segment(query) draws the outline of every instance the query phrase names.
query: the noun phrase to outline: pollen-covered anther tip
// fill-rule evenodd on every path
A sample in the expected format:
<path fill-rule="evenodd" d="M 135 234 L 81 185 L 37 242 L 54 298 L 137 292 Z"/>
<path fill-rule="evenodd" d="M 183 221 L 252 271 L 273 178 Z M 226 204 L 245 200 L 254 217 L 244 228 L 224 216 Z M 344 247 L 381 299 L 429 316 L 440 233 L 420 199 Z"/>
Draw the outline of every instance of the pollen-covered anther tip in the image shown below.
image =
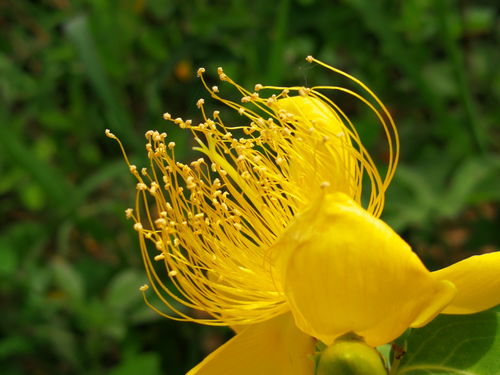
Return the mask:
<path fill-rule="evenodd" d="M 330 187 L 330 182 L 326 181 L 323 181 L 320 185 L 321 188 L 324 189 L 328 189 L 326 188 Z"/>
<path fill-rule="evenodd" d="M 245 113 L 245 109 L 244 107 L 240 107 L 238 110 L 238 112 L 241 116 L 242 115 Z"/>
<path fill-rule="evenodd" d="M 243 103 L 247 103 L 251 101 L 251 97 L 249 96 L 245 96 L 241 98 L 241 102 Z"/>
<path fill-rule="evenodd" d="M 167 221 L 163 218 L 158 218 L 160 219 L 155 220 L 155 224 L 156 226 L 161 228 L 166 226 L 167 225 Z"/>
<path fill-rule="evenodd" d="M 116 136 L 108 129 L 105 130 L 105 135 L 110 138 L 112 139 L 116 139 Z"/>
<path fill-rule="evenodd" d="M 309 55 L 306 57 L 306 60 L 307 62 L 312 63 L 314 59 L 313 56 Z"/>
<path fill-rule="evenodd" d="M 203 105 L 204 103 L 205 102 L 203 98 L 201 98 L 197 101 L 196 105 L 200 110 Z"/>
<path fill-rule="evenodd" d="M 133 209 L 131 208 L 127 208 L 125 211 L 126 218 L 131 218 L 133 214 Z"/>
<path fill-rule="evenodd" d="M 167 112 L 163 114 L 163 119 L 168 120 L 172 119 L 171 118 L 171 117 L 170 113 Z"/>
<path fill-rule="evenodd" d="M 205 72 L 205 68 L 201 67 L 199 69 L 198 67 L 197 73 L 197 77 L 201 77 L 204 72 Z"/>
<path fill-rule="evenodd" d="M 275 95 L 273 94 L 272 96 L 266 99 L 266 103 L 269 107 L 270 106 L 276 103 L 277 101 L 277 99 Z"/>
<path fill-rule="evenodd" d="M 260 91 L 263 87 L 263 85 L 259 83 L 257 84 L 256 84 L 254 89 L 256 92 Z"/>
<path fill-rule="evenodd" d="M 135 230 L 139 232 L 143 230 L 143 227 L 141 223 L 135 223 L 133 227 L 134 229 Z"/>
<path fill-rule="evenodd" d="M 219 91 L 219 90 L 218 86 L 214 85 L 213 87 L 212 85 L 212 90 L 214 93 L 218 93 Z"/>
<path fill-rule="evenodd" d="M 163 254 L 156 255 L 154 258 L 155 262 L 156 261 L 164 260 L 165 258 L 164 254 L 162 253 Z"/>
<path fill-rule="evenodd" d="M 172 270 L 168 272 L 168 274 L 170 277 L 174 277 L 176 276 L 178 272 L 176 270 Z"/>
<path fill-rule="evenodd" d="M 129 171 L 133 174 L 135 174 L 137 171 L 137 167 L 134 165 L 130 165 L 129 167 Z"/>
<path fill-rule="evenodd" d="M 145 284 L 143 284 L 143 285 L 139 287 L 139 290 L 142 292 L 144 292 L 148 290 L 149 289 L 149 285 Z"/>
<path fill-rule="evenodd" d="M 300 96 L 305 97 L 309 95 L 310 91 L 310 89 L 308 88 L 303 87 L 299 89 L 298 92 Z"/>
<path fill-rule="evenodd" d="M 175 146 L 176 145 L 175 142 L 171 141 L 173 142 L 169 142 L 168 144 L 168 148 L 170 149 L 173 149 Z"/>

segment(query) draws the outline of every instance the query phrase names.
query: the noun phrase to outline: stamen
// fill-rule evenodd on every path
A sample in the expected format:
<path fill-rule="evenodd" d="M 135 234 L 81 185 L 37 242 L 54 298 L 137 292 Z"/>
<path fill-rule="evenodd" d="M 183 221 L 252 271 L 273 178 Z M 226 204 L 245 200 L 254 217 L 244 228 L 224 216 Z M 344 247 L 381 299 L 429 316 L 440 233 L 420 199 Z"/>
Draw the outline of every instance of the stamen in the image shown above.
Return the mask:
<path fill-rule="evenodd" d="M 135 208 L 126 210 L 126 216 L 134 221 L 133 229 L 137 232 L 149 282 L 139 288 L 144 293 L 150 285 L 167 310 L 161 311 L 146 299 L 146 303 L 161 314 L 175 320 L 184 320 L 213 325 L 253 324 L 281 314 L 288 309 L 281 280 L 271 255 L 273 246 L 298 213 L 314 199 L 328 192 L 342 191 L 361 203 L 363 181 L 370 183 L 368 211 L 379 216 L 384 202 L 384 193 L 396 165 L 399 145 L 392 119 L 381 102 L 365 85 L 348 75 L 309 56 L 305 58 L 349 79 L 363 89 L 368 98 L 348 89 L 335 86 L 305 87 L 275 87 L 256 84 L 253 93 L 238 85 L 220 68 L 216 69 L 220 80 L 228 82 L 238 91 L 241 99 L 233 101 L 219 97 L 219 87 L 206 84 L 203 67 L 196 72 L 210 96 L 237 112 L 247 123 L 243 125 L 225 125 L 217 109 L 209 119 L 204 107 L 205 99 L 199 99 L 196 104 L 201 112 L 202 122 L 195 126 L 188 120 L 165 113 L 163 118 L 192 133 L 198 151 L 206 156 L 185 164 L 176 160 L 175 143 L 167 134 L 149 130 L 145 135 L 149 165 L 138 173 L 138 168 L 130 163 L 119 139 L 107 129 L 105 134 L 118 142 L 130 171 L 137 180 Z M 390 160 L 386 176 L 382 178 L 347 115 L 322 91 L 329 91 L 348 95 L 367 106 L 379 121 L 386 134 Z M 206 311 L 210 318 L 189 315 L 188 311 Z M 161 282 L 165 272 L 170 277 L 168 283 Z"/>

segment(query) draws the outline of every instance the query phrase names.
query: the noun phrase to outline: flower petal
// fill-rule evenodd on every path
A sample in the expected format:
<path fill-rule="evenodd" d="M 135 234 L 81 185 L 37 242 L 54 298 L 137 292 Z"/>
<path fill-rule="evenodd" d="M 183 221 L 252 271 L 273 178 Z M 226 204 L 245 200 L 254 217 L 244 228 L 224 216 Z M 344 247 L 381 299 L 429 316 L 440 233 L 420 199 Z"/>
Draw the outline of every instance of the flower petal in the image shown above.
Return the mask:
<path fill-rule="evenodd" d="M 277 264 L 284 274 L 285 293 L 299 328 L 329 345 L 335 338 L 348 332 L 353 332 L 363 337 L 369 345 L 376 346 L 387 343 L 398 337 L 410 326 L 420 326 L 434 318 L 453 298 L 456 292 L 451 282 L 435 280 L 409 246 L 381 220 L 375 218 L 343 193 L 329 194 L 298 216 L 274 248 L 278 255 Z"/>
<path fill-rule="evenodd" d="M 448 280 L 455 284 L 458 292 L 457 296 L 447 308 L 442 311 L 442 313 L 449 314 L 469 314 L 479 312 L 490 308 L 500 304 L 500 252 L 494 252 L 477 256 L 473 256 L 450 266 L 432 273 L 433 277 L 437 280 Z"/>
<path fill-rule="evenodd" d="M 227 374 L 250 375 L 273 375 L 280 374 L 309 375 L 313 373 L 313 360 L 308 357 L 314 353 L 314 339 L 298 330 L 290 313 L 286 313 L 268 321 L 247 327 L 215 351 L 206 357 L 203 361 L 190 371 L 186 375 L 223 375 Z"/>
<path fill-rule="evenodd" d="M 284 110 L 293 120 L 295 137 L 291 138 L 291 152 L 297 153 L 289 156 L 289 178 L 293 185 L 300 187 L 307 202 L 321 194 L 321 184 L 326 181 L 331 185 L 331 190 L 343 192 L 350 196 L 354 197 L 360 192 L 358 162 L 357 157 L 358 153 L 352 145 L 349 130 L 344 124 L 338 114 L 325 102 L 316 97 L 308 96 L 293 96 L 277 100 L 273 107 L 277 113 Z"/>

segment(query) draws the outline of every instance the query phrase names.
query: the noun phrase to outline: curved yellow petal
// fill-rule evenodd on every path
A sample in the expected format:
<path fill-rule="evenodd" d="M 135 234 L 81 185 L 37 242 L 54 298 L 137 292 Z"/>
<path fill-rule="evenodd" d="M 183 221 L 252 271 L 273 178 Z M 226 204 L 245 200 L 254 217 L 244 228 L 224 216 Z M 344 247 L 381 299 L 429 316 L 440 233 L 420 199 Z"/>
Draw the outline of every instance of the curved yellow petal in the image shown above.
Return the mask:
<path fill-rule="evenodd" d="M 310 96 L 295 96 L 279 99 L 272 105 L 275 111 L 286 115 L 294 125 L 296 136 L 291 139 L 291 150 L 297 153 L 289 160 L 289 177 L 292 184 L 299 186 L 309 199 L 307 201 L 314 199 L 321 191 L 321 184 L 327 180 L 331 186 L 332 191 L 338 191 L 343 192 L 354 198 L 360 190 L 358 161 L 356 157 L 359 153 L 353 148 L 348 129 L 335 111 L 323 101 L 318 98 Z"/>
<path fill-rule="evenodd" d="M 346 129 L 342 122 L 329 106 L 319 99 L 309 96 L 294 96 L 280 99 L 274 104 L 278 110 L 282 110 L 300 117 L 308 122 L 308 126 L 325 130 L 333 134 L 344 132 Z"/>
<path fill-rule="evenodd" d="M 471 257 L 445 268 L 431 273 L 436 280 L 448 280 L 455 284 L 458 292 L 456 298 L 441 312 L 447 314 L 469 314 L 479 312 L 490 308 L 500 304 L 500 251 Z"/>
<path fill-rule="evenodd" d="M 303 375 L 311 375 L 313 371 L 313 361 L 310 357 L 314 352 L 314 339 L 298 330 L 290 313 L 286 313 L 268 321 L 250 326 L 244 329 L 226 343 L 206 357 L 201 363 L 189 371 L 187 375 L 230 375 L 234 374 L 243 375 L 275 375 L 280 374 Z"/>
<path fill-rule="evenodd" d="M 288 301 L 299 328 L 329 345 L 337 337 L 349 332 L 353 332 L 363 337 L 369 345 L 376 346 L 388 343 L 403 333 L 408 327 L 423 325 L 432 319 L 453 299 L 456 292 L 451 282 L 435 280 L 409 246 L 381 220 L 375 218 L 344 194 L 336 193 L 325 196 L 313 206 L 298 216 L 275 247 L 278 257 L 277 265 L 284 274 L 283 284 Z"/>

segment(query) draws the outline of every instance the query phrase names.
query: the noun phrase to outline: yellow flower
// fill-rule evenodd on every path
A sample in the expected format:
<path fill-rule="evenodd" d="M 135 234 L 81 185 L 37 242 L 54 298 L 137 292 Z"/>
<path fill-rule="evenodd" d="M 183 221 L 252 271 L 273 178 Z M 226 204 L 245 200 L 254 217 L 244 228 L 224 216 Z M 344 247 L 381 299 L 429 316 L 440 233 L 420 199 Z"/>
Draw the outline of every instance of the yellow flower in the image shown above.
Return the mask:
<path fill-rule="evenodd" d="M 138 183 L 135 210 L 127 209 L 127 216 L 134 220 L 150 285 L 141 286 L 146 301 L 152 308 L 168 318 L 212 325 L 229 325 L 237 331 L 237 335 L 191 370 L 188 374 L 313 374 L 313 364 L 310 359 L 316 339 L 327 345 L 347 333 L 359 335 L 372 347 L 392 342 L 409 327 L 421 327 L 440 313 L 469 314 L 500 304 L 500 252 L 473 257 L 436 272 L 430 272 L 400 237 L 378 218 L 384 206 L 384 194 L 395 171 L 399 149 L 396 129 L 390 114 L 378 98 L 360 81 L 309 56 L 308 62 L 314 62 L 354 82 L 363 94 L 338 86 L 307 88 L 257 85 L 252 93 L 234 83 L 219 67 L 219 78 L 237 89 L 242 95 L 241 104 L 219 97 L 219 87 L 208 87 L 201 68 L 197 73 L 210 95 L 242 115 L 243 124 L 225 125 L 218 110 L 209 117 L 203 98 L 196 103 L 204 118 L 200 124 L 165 114 L 164 118 L 192 132 L 198 151 L 205 156 L 186 165 L 175 158 L 175 143 L 168 141 L 165 133 L 148 130 L 146 148 L 151 166 L 140 171 L 125 158 Z M 369 107 L 386 136 L 388 161 L 385 177 L 381 177 L 348 117 L 324 92 L 329 90 L 335 94 L 345 94 Z M 147 290 L 150 286 L 166 307 L 165 312 L 149 302 Z M 107 130 L 108 137 L 117 138 Z"/>

